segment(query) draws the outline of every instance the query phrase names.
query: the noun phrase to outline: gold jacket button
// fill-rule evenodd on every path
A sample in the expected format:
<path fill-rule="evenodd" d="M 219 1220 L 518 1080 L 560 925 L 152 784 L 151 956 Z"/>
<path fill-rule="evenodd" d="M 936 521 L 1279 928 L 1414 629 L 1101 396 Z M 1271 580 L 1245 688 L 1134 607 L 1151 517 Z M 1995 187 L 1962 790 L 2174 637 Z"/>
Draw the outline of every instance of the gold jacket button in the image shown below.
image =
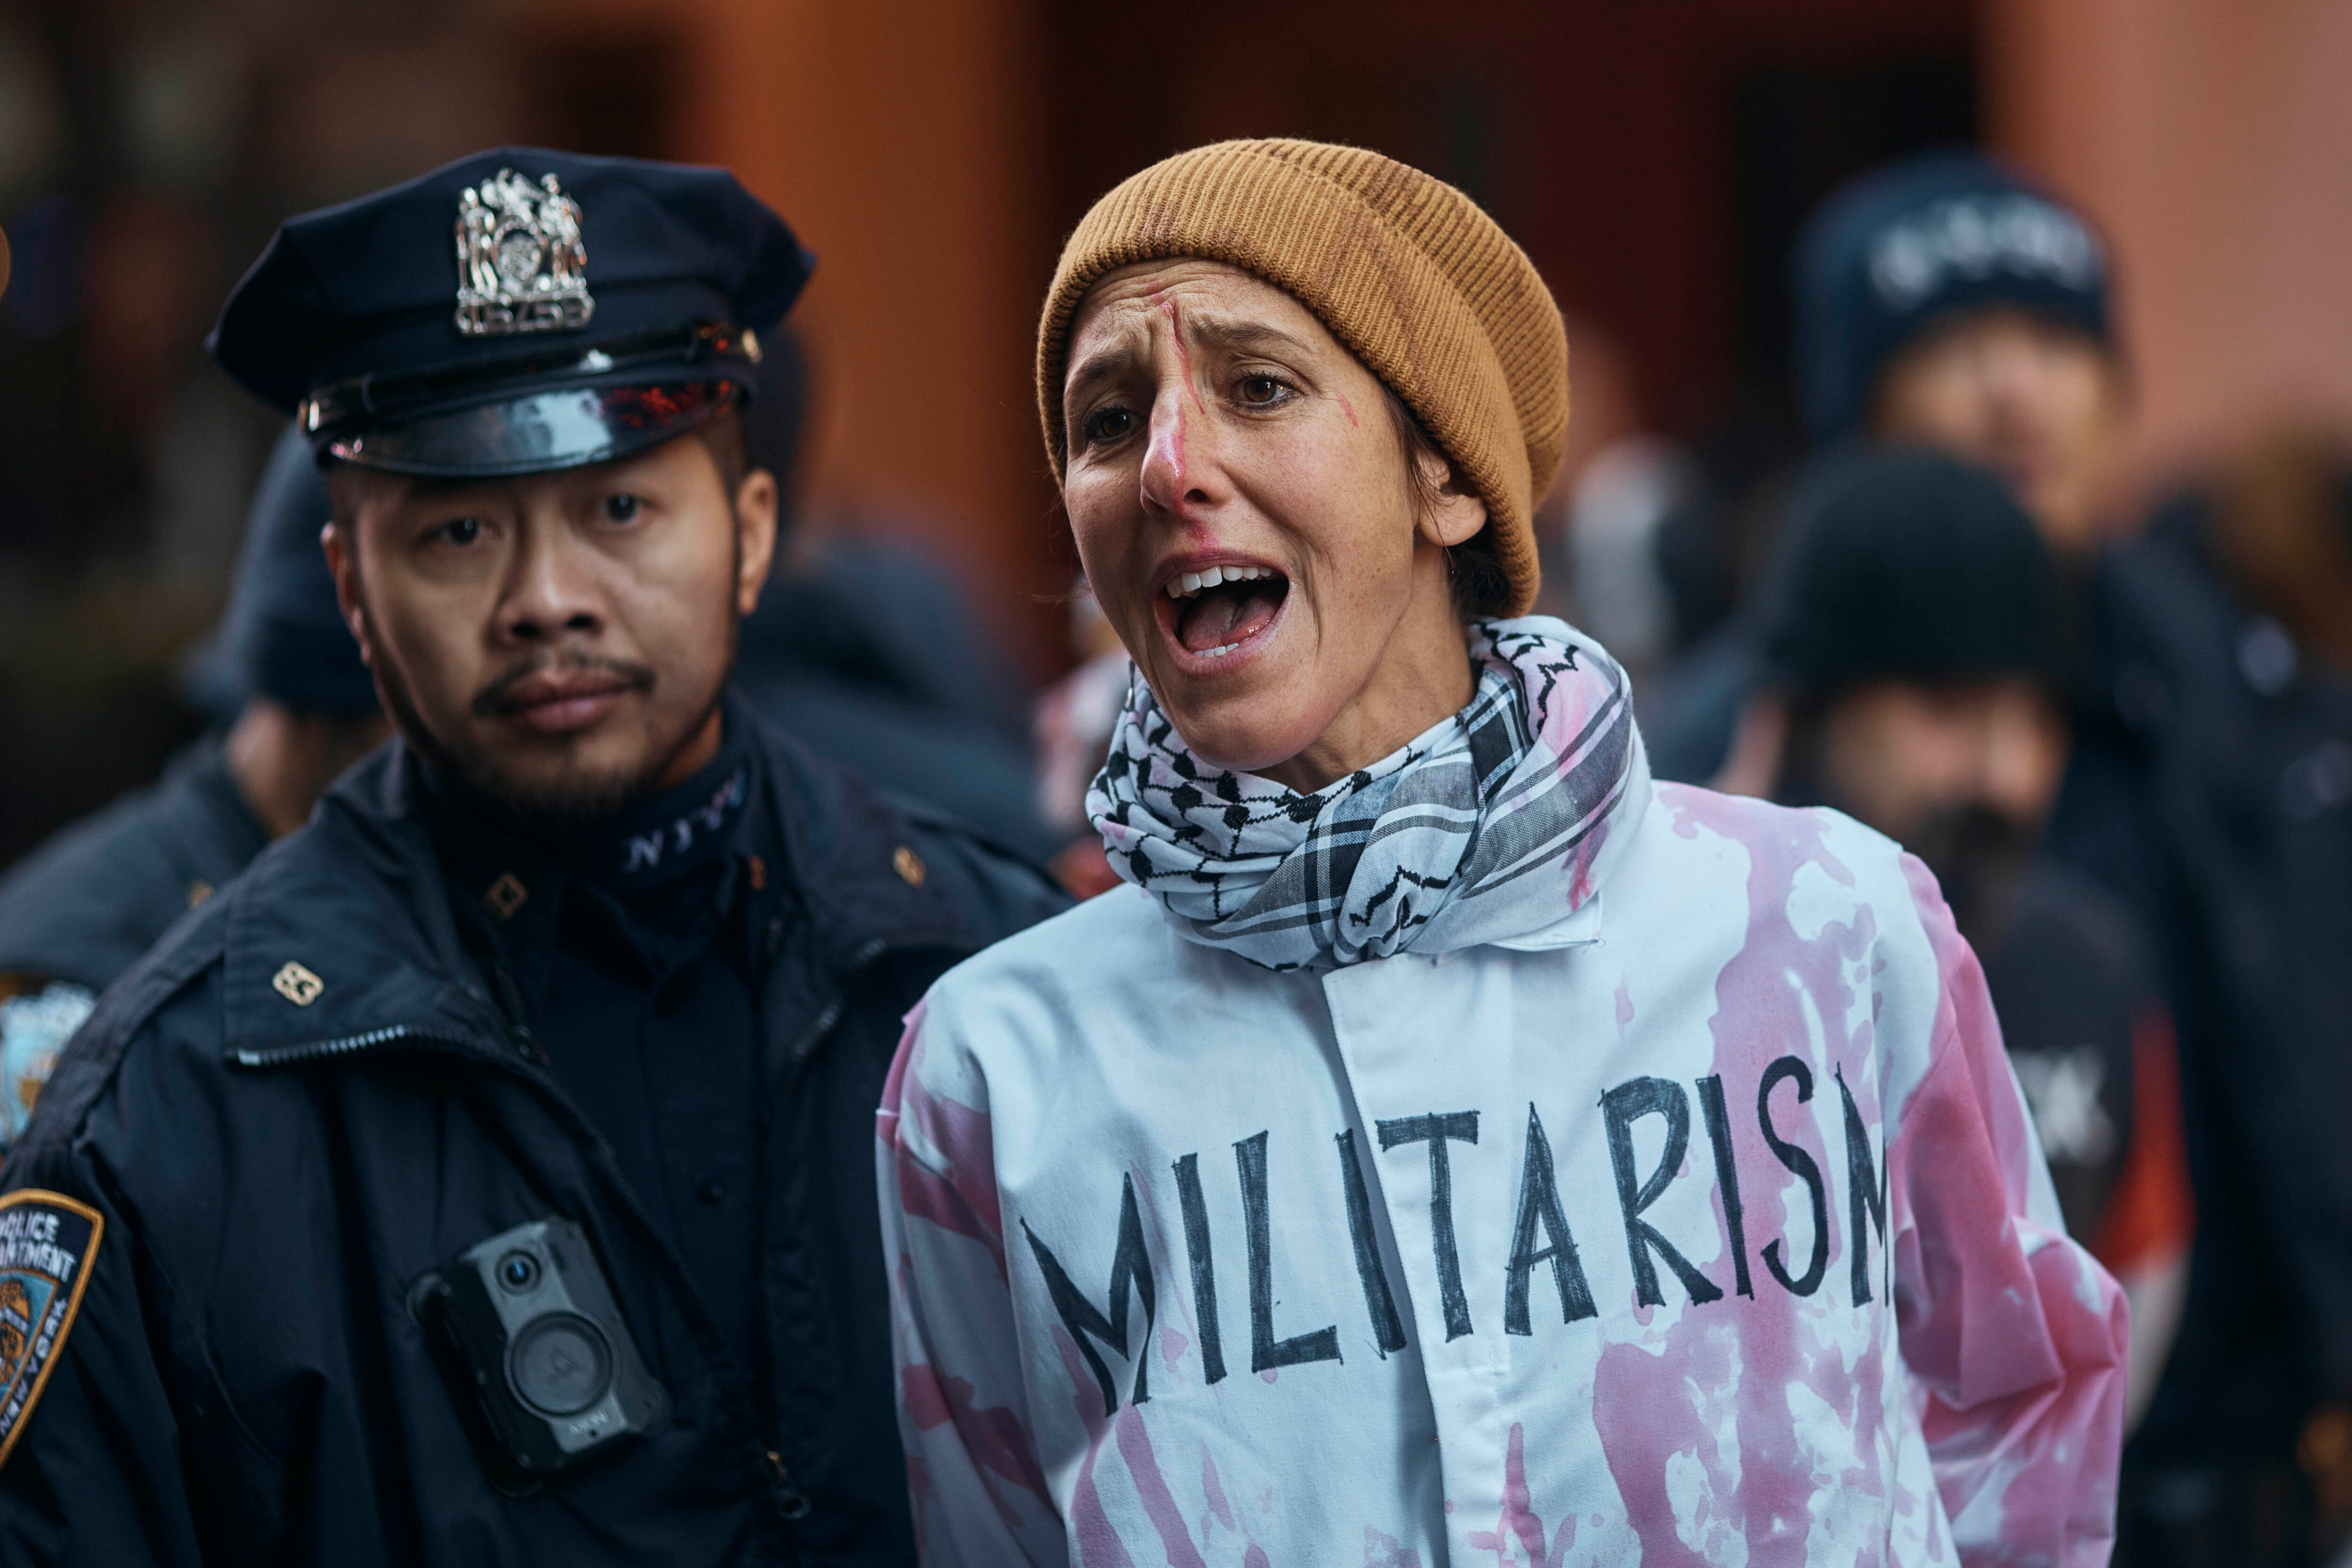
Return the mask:
<path fill-rule="evenodd" d="M 908 846 L 900 845 L 895 851 L 892 858 L 893 868 L 908 886 L 918 888 L 922 887 L 927 876 L 927 868 L 922 859 Z"/>

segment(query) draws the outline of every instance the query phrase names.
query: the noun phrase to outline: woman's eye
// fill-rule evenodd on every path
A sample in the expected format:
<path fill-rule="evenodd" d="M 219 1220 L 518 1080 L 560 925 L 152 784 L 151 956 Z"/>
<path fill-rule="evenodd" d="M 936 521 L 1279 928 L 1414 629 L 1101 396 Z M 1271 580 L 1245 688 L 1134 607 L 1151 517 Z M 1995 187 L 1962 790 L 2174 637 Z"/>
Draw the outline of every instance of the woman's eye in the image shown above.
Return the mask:
<path fill-rule="evenodd" d="M 1097 411 L 1086 421 L 1082 430 L 1089 444 L 1104 444 L 1118 440 L 1130 432 L 1134 426 L 1134 416 L 1130 410 L 1114 406 Z"/>
<path fill-rule="evenodd" d="M 1290 389 L 1283 383 L 1272 375 L 1255 374 L 1243 377 L 1236 389 L 1238 400 L 1245 405 L 1264 407 L 1271 405 L 1282 400 Z"/>
<path fill-rule="evenodd" d="M 435 537 L 438 542 L 460 547 L 471 546 L 478 542 L 484 531 L 481 521 L 467 516 L 446 522 L 436 531 Z"/>
<path fill-rule="evenodd" d="M 631 522 L 638 515 L 641 505 L 640 498 L 624 493 L 608 496 L 604 502 L 604 511 L 608 521 L 618 523 Z"/>

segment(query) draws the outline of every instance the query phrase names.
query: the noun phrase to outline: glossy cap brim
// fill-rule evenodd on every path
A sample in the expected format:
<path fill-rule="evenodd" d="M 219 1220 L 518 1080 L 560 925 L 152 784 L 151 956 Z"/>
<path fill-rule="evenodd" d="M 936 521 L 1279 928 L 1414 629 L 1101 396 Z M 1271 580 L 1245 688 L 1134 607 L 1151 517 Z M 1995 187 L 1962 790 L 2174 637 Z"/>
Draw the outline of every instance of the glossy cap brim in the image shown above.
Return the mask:
<path fill-rule="evenodd" d="M 582 467 L 624 457 L 693 429 L 733 407 L 741 390 L 732 379 L 718 378 L 645 386 L 588 386 L 541 391 L 326 440 L 320 455 L 378 471 L 437 478 L 499 478 Z"/>

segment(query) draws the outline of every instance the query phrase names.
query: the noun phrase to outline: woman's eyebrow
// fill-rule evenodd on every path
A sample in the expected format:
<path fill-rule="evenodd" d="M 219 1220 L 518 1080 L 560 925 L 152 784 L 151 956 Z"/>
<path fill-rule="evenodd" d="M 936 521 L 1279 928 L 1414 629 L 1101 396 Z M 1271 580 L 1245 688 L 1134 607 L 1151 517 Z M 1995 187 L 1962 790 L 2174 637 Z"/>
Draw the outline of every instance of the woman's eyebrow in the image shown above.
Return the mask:
<path fill-rule="evenodd" d="M 1297 353 L 1307 352 L 1309 345 L 1301 340 L 1273 326 L 1244 321 L 1223 321 L 1196 317 L 1189 324 L 1192 334 L 1202 343 L 1235 353 L 1286 349 Z"/>
<path fill-rule="evenodd" d="M 1099 383 L 1117 378 L 1133 359 L 1132 345 L 1121 342 L 1098 351 L 1081 361 L 1072 369 L 1066 381 L 1064 397 L 1065 405 L 1076 404 Z"/>

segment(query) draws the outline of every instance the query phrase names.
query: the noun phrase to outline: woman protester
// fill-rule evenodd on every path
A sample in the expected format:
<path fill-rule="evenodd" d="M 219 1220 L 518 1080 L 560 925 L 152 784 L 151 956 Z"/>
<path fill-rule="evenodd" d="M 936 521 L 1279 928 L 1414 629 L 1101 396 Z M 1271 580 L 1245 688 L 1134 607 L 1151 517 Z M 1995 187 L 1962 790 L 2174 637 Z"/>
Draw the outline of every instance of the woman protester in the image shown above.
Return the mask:
<path fill-rule="evenodd" d="M 1530 510 L 1558 466 L 1569 409 L 1560 317 L 1526 256 L 1460 192 L 1367 151 L 1265 140 L 1200 148 L 1144 171 L 1101 199 L 1066 244 L 1042 317 L 1036 368 L 1045 430 L 1088 581 L 1139 672 L 1090 807 L 1124 887 L 999 945 L 947 974 L 913 1016 L 880 1110 L 880 1164 L 909 1477 L 929 1563 L 1726 1562 L 2105 1561 L 2111 1536 L 2126 1321 L 2116 1285 L 2066 1236 L 1972 955 L 1920 864 L 1849 818 L 1652 783 L 1619 667 L 1570 626 L 1524 614 L 1538 586 Z"/>

